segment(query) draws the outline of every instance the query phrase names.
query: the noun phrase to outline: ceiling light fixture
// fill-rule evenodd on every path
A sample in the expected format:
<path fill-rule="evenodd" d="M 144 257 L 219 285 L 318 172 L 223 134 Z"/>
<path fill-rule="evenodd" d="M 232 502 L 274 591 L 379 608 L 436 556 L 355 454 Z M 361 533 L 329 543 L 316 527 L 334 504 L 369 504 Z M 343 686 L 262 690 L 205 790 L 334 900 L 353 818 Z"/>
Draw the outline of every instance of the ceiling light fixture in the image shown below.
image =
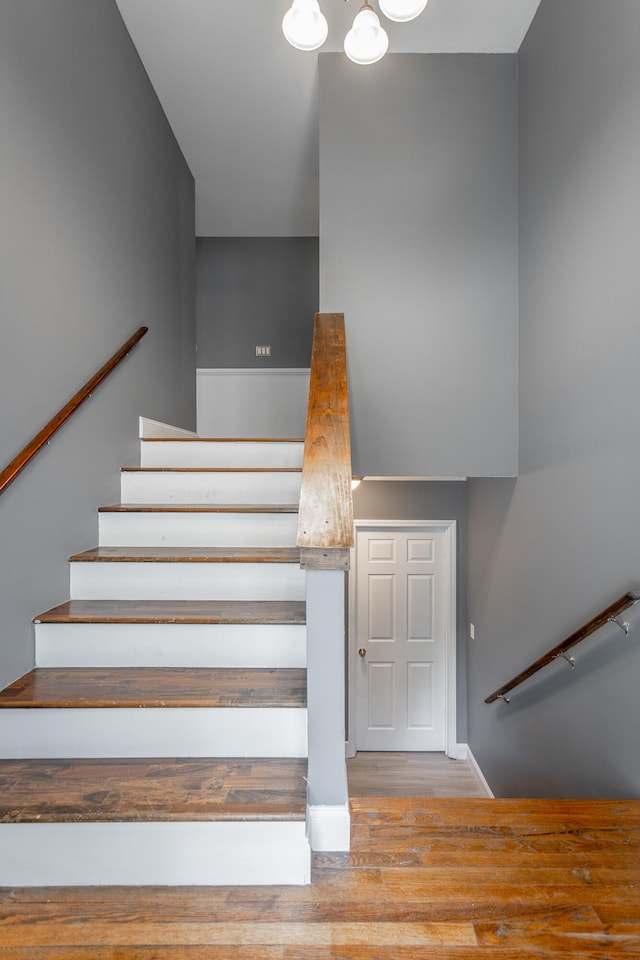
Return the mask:
<path fill-rule="evenodd" d="M 374 63 L 381 59 L 387 51 L 389 43 L 387 34 L 381 24 L 378 16 L 368 0 L 364 1 L 344 42 L 345 53 L 355 63 L 365 65 Z M 318 49 L 326 40 L 328 33 L 328 24 L 320 9 L 318 0 L 293 0 L 292 5 L 285 15 L 282 24 L 283 34 L 290 44 L 300 50 L 309 51 Z M 380 11 L 390 20 L 398 22 L 407 22 L 419 16 L 426 6 L 428 0 L 379 0 Z"/>
<path fill-rule="evenodd" d="M 311 51 L 319 48 L 326 40 L 328 33 L 328 25 L 326 19 L 320 10 L 318 0 L 293 0 L 292 5 L 283 18 L 282 27 L 284 35 L 288 42 L 296 48 L 305 51 Z"/>

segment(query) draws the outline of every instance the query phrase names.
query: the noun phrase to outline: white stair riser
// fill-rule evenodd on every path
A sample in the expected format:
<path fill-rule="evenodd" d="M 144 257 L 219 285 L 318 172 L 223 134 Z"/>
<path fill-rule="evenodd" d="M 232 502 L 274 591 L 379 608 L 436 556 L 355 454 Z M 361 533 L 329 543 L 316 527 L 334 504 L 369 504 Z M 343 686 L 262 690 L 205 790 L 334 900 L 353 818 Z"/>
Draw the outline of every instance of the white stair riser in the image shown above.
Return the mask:
<path fill-rule="evenodd" d="M 300 472 L 222 472 L 218 473 L 205 471 L 190 472 L 184 471 L 122 471 L 121 476 L 121 499 L 123 503 L 177 503 L 190 504 L 194 503 L 239 504 L 298 504 L 300 487 Z"/>
<path fill-rule="evenodd" d="M 82 823 L 38 823 L 0 824 L 0 886 L 137 885 L 225 885 L 306 884 L 310 882 L 310 853 L 303 822 L 253 822 Z M 48 946 L 50 933 L 40 932 L 35 924 L 30 944 Z"/>
<path fill-rule="evenodd" d="M 302 467 L 303 443 L 294 441 L 271 443 L 267 442 L 199 441 L 159 441 L 147 442 L 141 440 L 140 464 L 144 467 L 154 466 L 169 467 Z"/>
<path fill-rule="evenodd" d="M 183 599 L 202 600 L 303 600 L 305 596 L 305 574 L 296 563 L 263 563 L 105 562 L 71 562 L 70 567 L 70 594 L 73 599 L 177 600 Z"/>
<path fill-rule="evenodd" d="M 306 629 L 305 625 L 243 624 L 73 624 L 43 623 L 35 626 L 36 650 L 36 667 L 212 667 L 301 668 L 306 667 Z"/>
<path fill-rule="evenodd" d="M 285 707 L 257 708 L 234 707 L 226 708 L 87 708 L 6 709 L 0 712 L 0 756 L 7 759 L 177 757 L 305 757 L 307 753 L 307 709 Z"/>
<path fill-rule="evenodd" d="M 104 546 L 254 546 L 259 547 L 296 546 L 298 514 L 207 513 L 101 512 L 99 516 L 99 545 Z"/>

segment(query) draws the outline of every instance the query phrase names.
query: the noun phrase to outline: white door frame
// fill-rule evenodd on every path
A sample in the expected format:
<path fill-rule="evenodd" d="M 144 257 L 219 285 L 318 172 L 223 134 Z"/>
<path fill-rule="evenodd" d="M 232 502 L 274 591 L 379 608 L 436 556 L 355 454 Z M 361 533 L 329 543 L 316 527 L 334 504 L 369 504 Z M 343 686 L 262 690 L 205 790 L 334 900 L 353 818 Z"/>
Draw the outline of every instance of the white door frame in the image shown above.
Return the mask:
<path fill-rule="evenodd" d="M 445 748 L 447 756 L 456 759 L 461 755 L 456 735 L 457 713 L 456 661 L 457 627 L 456 608 L 457 586 L 456 569 L 457 520 L 376 520 L 358 519 L 354 521 L 356 545 L 358 531 L 363 529 L 380 530 L 391 528 L 434 528 L 444 533 L 446 552 L 445 574 L 447 590 L 445 621 L 447 626 L 445 695 L 446 699 L 445 722 Z M 347 756 L 355 756 L 355 680 L 358 656 L 356 638 L 356 547 L 352 547 L 349 577 L 349 608 L 347 648 L 348 678 L 348 709 L 349 739 L 346 745 Z"/>

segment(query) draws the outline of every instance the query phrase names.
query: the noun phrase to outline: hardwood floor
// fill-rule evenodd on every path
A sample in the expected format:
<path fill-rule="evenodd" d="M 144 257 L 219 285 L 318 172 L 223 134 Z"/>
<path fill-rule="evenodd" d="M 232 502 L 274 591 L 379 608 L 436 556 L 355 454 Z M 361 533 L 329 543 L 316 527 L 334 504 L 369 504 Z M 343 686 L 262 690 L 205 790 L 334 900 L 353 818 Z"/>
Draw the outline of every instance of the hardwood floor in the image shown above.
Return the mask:
<path fill-rule="evenodd" d="M 361 752 L 346 762 L 350 797 L 372 796 L 451 797 L 483 798 L 489 795 L 470 762 L 463 760 L 452 760 L 442 753 L 422 753 L 400 752 L 395 753 Z"/>
<path fill-rule="evenodd" d="M 347 854 L 315 854 L 311 887 L 126 888 L 58 888 L 0 889 L 0 960 L 223 960 L 517 960 L 626 960 L 640 957 L 640 801 L 572 801 L 403 798 L 352 799 L 352 851 Z"/>

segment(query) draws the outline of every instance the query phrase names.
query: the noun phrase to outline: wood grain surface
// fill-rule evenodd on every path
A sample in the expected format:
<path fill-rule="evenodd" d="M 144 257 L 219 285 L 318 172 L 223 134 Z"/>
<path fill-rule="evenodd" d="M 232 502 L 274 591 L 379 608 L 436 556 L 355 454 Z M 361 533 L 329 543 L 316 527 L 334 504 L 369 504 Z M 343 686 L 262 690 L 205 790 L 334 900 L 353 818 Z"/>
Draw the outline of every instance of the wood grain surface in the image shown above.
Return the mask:
<path fill-rule="evenodd" d="M 101 546 L 70 556 L 69 560 L 73 562 L 122 562 L 203 563 L 288 563 L 299 564 L 300 550 L 295 547 L 132 547 L 117 547 Z"/>
<path fill-rule="evenodd" d="M 123 503 L 99 507 L 98 513 L 203 513 L 286 514 L 294 514 L 298 512 L 298 504 L 208 504 L 204 503 L 196 504 L 181 504 L 172 502 L 160 504 L 141 504 Z"/>
<path fill-rule="evenodd" d="M 142 438 L 144 443 L 164 443 L 168 442 L 175 443 L 219 443 L 223 444 L 228 443 L 299 443 L 304 441 L 304 438 L 282 438 L 284 437 L 271 438 L 257 437 L 259 438 L 236 437 L 232 438 L 222 437 L 206 437 L 200 436 L 176 437 L 173 436 L 169 437 L 148 437 Z"/>
<path fill-rule="evenodd" d="M 162 759 L 0 760 L 0 822 L 56 822 L 260 820 L 301 820 L 306 816 L 306 760 L 262 759 L 181 759 Z"/>
<path fill-rule="evenodd" d="M 509 800 L 394 798 L 352 799 L 352 852 L 314 854 L 311 886 L 264 888 L 57 888 L 0 890 L 0 960 L 263 960 L 534 960 L 623 960 L 640 957 L 640 802 L 634 801 Z"/>
<path fill-rule="evenodd" d="M 76 600 L 66 601 L 37 616 L 33 622 L 52 623 L 123 623 L 254 624 L 301 624 L 305 622 L 305 601 L 176 600 L 172 601 L 132 600 Z"/>
<path fill-rule="evenodd" d="M 353 547 L 353 516 L 351 482 L 351 460 L 344 318 L 343 314 L 317 314 L 315 321 L 299 513 L 298 545 L 308 549 L 343 549 Z"/>
<path fill-rule="evenodd" d="M 156 707 L 177 708 L 242 707 L 246 708 L 271 707 L 306 707 L 306 669 L 232 668 L 179 668 L 121 667 L 116 668 L 41 668 L 33 670 L 0 692 L 0 708 L 79 708 Z"/>

